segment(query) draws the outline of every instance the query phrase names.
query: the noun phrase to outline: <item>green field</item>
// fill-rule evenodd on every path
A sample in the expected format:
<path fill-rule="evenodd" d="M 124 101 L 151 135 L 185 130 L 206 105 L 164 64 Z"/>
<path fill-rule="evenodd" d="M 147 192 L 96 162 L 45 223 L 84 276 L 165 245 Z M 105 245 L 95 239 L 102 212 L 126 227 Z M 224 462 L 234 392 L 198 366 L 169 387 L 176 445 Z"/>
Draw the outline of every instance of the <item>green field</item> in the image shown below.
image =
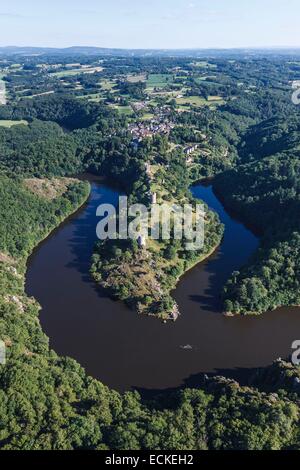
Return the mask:
<path fill-rule="evenodd" d="M 36 97 L 43 96 L 45 96 L 50 95 L 55 93 L 54 90 L 50 90 L 50 91 L 45 92 L 32 95 L 24 96 L 23 97 L 23 98 L 28 99 L 32 99 Z"/>
<path fill-rule="evenodd" d="M 28 125 L 28 122 L 24 120 L 15 121 L 11 120 L 0 120 L 0 126 L 3 127 L 9 128 L 15 125 L 19 125 L 21 124 L 25 125 Z"/>
<path fill-rule="evenodd" d="M 154 119 L 155 115 L 152 113 L 148 112 L 142 115 L 144 116 L 141 117 L 141 121 L 148 121 Z"/>
<path fill-rule="evenodd" d="M 173 83 L 174 77 L 173 79 L 173 75 L 169 74 L 150 74 L 147 81 L 147 88 L 163 88 Z"/>
<path fill-rule="evenodd" d="M 128 115 L 133 115 L 133 111 L 131 107 L 129 106 L 110 105 L 111 108 L 118 110 L 121 114 Z"/>
<path fill-rule="evenodd" d="M 215 68 L 213 69 L 217 68 L 217 65 L 209 63 L 210 62 L 204 61 L 196 61 L 198 62 L 194 62 L 191 64 L 195 67 L 204 68 Z"/>
<path fill-rule="evenodd" d="M 51 73 L 51 76 L 54 76 L 58 78 L 62 78 L 70 76 L 79 75 L 79 74 L 88 73 L 100 72 L 104 69 L 101 67 L 93 67 L 89 68 L 82 68 L 66 70 L 57 72 Z"/>
<path fill-rule="evenodd" d="M 103 96 L 99 93 L 95 93 L 93 94 L 81 95 L 76 98 L 83 99 L 87 99 L 89 101 L 95 102 L 99 102 L 103 100 Z"/>
<path fill-rule="evenodd" d="M 22 69 L 22 65 L 18 63 L 14 63 L 16 64 L 11 64 L 9 68 L 10 68 L 10 69 L 15 71 L 19 69 L 19 70 Z"/>
<path fill-rule="evenodd" d="M 176 101 L 178 105 L 183 107 L 190 106 L 197 106 L 195 107 L 208 106 L 218 104 L 223 104 L 224 102 L 221 96 L 210 96 L 207 101 L 205 98 L 198 96 L 186 96 L 188 97 L 177 98 Z"/>
<path fill-rule="evenodd" d="M 100 81 L 99 85 L 100 85 L 102 90 L 107 91 L 111 91 L 116 87 L 116 83 L 113 81 L 108 79 L 104 79 Z"/>
<path fill-rule="evenodd" d="M 127 77 L 127 81 L 131 83 L 145 82 L 146 80 L 146 74 L 143 73 L 143 74 L 128 75 Z"/>
<path fill-rule="evenodd" d="M 204 76 L 195 78 L 195 82 L 201 84 L 201 82 L 206 81 L 217 83 L 216 81 L 217 79 L 217 75 L 206 75 Z"/>

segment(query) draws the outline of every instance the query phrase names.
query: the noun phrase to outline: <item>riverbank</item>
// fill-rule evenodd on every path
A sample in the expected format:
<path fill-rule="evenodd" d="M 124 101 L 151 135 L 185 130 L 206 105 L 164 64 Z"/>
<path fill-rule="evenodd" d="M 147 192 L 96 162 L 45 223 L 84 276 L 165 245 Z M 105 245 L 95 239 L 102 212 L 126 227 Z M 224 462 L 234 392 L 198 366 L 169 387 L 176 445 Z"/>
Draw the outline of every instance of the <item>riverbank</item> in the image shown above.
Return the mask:
<path fill-rule="evenodd" d="M 1 241 L 0 272 L 0 308 L 2 320 L 0 324 L 0 338 L 6 346 L 6 353 L 7 361 L 20 360 L 40 353 L 48 354 L 48 340 L 42 331 L 38 318 L 40 306 L 35 298 L 29 297 L 25 291 L 25 287 L 27 270 L 32 254 L 40 243 L 48 238 L 58 226 L 87 201 L 89 193 L 89 184 L 76 181 L 68 181 L 66 190 L 58 196 L 50 199 L 44 196 L 35 194 L 35 187 L 28 190 L 26 180 L 15 181 L 5 178 L 4 185 L 4 194 L 2 194 L 2 181 L 0 181 L 1 198 L 7 202 L 5 217 L 1 219 L 6 234 L 5 245 Z M 15 216 L 20 213 L 23 226 Z M 63 179 L 56 180 L 52 179 L 51 184 L 55 181 L 63 182 Z M 24 214 L 24 206 L 28 209 Z"/>
<path fill-rule="evenodd" d="M 79 210 L 86 204 L 89 198 L 91 190 L 91 186 L 87 179 L 71 178 L 59 178 L 59 180 L 67 179 L 75 185 L 84 184 L 85 188 L 82 195 L 79 200 L 72 204 L 68 211 L 63 214 L 57 218 L 56 223 L 39 237 L 35 245 L 34 245 L 23 259 L 25 268 L 26 270 L 30 261 L 30 257 L 33 256 L 35 251 L 38 250 L 40 244 L 46 241 L 59 226 L 63 223 L 67 223 L 69 218 L 74 217 Z M 68 193 L 67 189 L 66 192 L 59 195 L 58 197 L 65 197 Z M 43 197 L 42 195 L 37 193 L 38 197 Z"/>
<path fill-rule="evenodd" d="M 260 237 L 260 243 L 258 249 L 238 273 L 233 273 L 224 286 L 224 310 L 229 313 L 241 315 L 261 315 L 267 311 L 275 311 L 283 306 L 292 307 L 299 304 L 300 300 L 299 287 L 299 248 L 300 232 L 297 220 L 297 204 L 287 195 L 291 189 L 281 187 L 282 181 L 278 182 L 279 188 L 275 189 L 270 182 L 265 183 L 266 175 L 271 174 L 266 159 L 257 172 L 253 172 L 252 166 L 246 165 L 218 176 L 214 183 L 214 190 L 221 199 L 224 206 L 233 208 L 233 213 L 255 233 Z"/>

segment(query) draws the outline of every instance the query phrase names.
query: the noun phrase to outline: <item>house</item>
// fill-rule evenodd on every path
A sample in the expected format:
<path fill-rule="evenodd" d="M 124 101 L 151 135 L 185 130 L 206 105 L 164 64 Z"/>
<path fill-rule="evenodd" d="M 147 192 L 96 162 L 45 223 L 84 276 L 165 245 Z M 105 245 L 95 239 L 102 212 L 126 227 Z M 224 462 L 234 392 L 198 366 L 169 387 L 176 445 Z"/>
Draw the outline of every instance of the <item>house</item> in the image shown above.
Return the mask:
<path fill-rule="evenodd" d="M 188 147 L 184 150 L 186 155 L 190 155 L 192 153 L 196 150 L 197 150 L 198 146 L 197 144 L 193 145 Z"/>

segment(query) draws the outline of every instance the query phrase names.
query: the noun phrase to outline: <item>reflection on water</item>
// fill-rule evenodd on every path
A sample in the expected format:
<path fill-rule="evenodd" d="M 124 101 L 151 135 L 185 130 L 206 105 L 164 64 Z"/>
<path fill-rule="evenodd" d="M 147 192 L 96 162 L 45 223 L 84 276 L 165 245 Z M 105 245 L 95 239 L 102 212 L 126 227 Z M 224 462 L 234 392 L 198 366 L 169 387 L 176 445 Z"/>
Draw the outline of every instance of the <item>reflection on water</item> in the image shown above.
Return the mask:
<path fill-rule="evenodd" d="M 102 202 L 117 203 L 118 193 L 113 187 L 94 181 L 89 203 L 59 227 L 48 239 L 41 243 L 29 260 L 26 287 L 27 293 L 37 298 L 43 308 L 40 317 L 43 329 L 50 339 L 50 345 L 58 354 L 71 356 L 84 366 L 87 372 L 113 388 L 123 390 L 135 387 L 146 389 L 163 389 L 187 384 L 195 386 L 199 380 L 199 374 L 218 372 L 225 374 L 236 368 L 240 376 L 245 369 L 268 365 L 275 359 L 289 355 L 292 342 L 300 336 L 300 309 L 283 309 L 257 317 L 243 317 L 227 318 L 221 314 L 219 296 L 222 286 L 232 271 L 237 269 L 246 261 L 257 246 L 258 240 L 252 233 L 228 214 L 213 193 L 212 188 L 199 185 L 193 188 L 194 195 L 206 201 L 208 205 L 217 211 L 226 228 L 224 239 L 219 249 L 210 258 L 187 273 L 180 281 L 174 293 L 182 314 L 176 323 L 163 324 L 155 319 L 138 315 L 119 302 L 112 301 L 99 292 L 88 273 L 95 236 L 96 222 L 96 207 Z"/>

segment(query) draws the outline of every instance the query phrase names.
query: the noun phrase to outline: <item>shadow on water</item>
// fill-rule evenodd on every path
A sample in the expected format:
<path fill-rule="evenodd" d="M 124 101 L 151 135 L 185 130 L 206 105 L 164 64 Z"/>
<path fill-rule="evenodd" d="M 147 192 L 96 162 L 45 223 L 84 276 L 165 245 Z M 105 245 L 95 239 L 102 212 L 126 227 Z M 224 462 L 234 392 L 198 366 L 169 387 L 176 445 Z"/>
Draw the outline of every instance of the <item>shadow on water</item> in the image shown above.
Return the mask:
<path fill-rule="evenodd" d="M 229 376 L 234 373 L 236 378 L 242 379 L 248 369 L 269 365 L 275 358 L 288 356 L 292 342 L 300 336 L 300 320 L 299 309 L 283 309 L 258 317 L 241 317 L 227 318 L 220 314 L 220 294 L 222 286 L 232 271 L 236 270 L 246 261 L 256 248 L 259 239 L 226 212 L 209 186 L 198 185 L 192 189 L 195 196 L 203 200 L 218 212 L 226 228 L 223 242 L 216 252 L 183 276 L 173 294 L 178 303 L 182 314 L 177 322 L 164 325 L 158 320 L 138 315 L 120 302 L 113 301 L 100 292 L 89 276 L 90 261 L 96 236 L 96 208 L 101 202 L 116 204 L 119 192 L 116 188 L 91 178 L 92 189 L 90 199 L 84 207 L 66 221 L 43 242 L 38 247 L 30 258 L 26 279 L 26 292 L 36 298 L 42 306 L 40 318 L 43 329 L 50 339 L 50 345 L 58 354 L 71 356 L 84 366 L 87 373 L 118 390 L 139 389 L 145 393 L 190 385 L 196 386 L 203 373 L 212 374 L 220 372 Z"/>
<path fill-rule="evenodd" d="M 211 378 L 216 376 L 225 377 L 233 380 L 238 381 L 241 386 L 247 386 L 251 385 L 252 379 L 255 375 L 258 372 L 259 368 L 236 368 L 234 369 L 216 369 L 214 373 L 204 373 L 194 374 L 187 378 L 183 382 L 180 386 L 176 387 L 165 388 L 159 389 L 155 388 L 153 389 L 138 387 L 136 389 L 144 400 L 150 400 L 166 394 L 170 394 L 181 391 L 185 389 L 199 389 L 205 387 Z"/>
<path fill-rule="evenodd" d="M 245 263 L 258 246 L 258 239 L 237 220 L 226 212 L 219 200 L 215 196 L 211 186 L 207 185 L 197 185 L 191 188 L 192 194 L 197 198 L 206 202 L 210 208 L 217 212 L 221 221 L 226 228 L 222 243 L 215 253 L 202 264 L 196 267 L 195 271 L 198 269 L 207 273 L 207 285 L 202 294 L 189 295 L 190 301 L 199 303 L 203 311 L 207 311 L 213 313 L 221 313 L 222 307 L 220 294 L 224 284 L 232 272 Z M 191 276 L 195 275 L 192 272 Z"/>
<path fill-rule="evenodd" d="M 67 267 L 71 269 L 75 269 L 82 274 L 82 281 L 93 283 L 89 274 L 91 259 L 93 252 L 94 243 L 96 242 L 96 227 L 97 223 L 96 210 L 99 205 L 108 201 L 117 208 L 119 194 L 117 190 L 106 186 L 102 184 L 100 193 L 97 185 L 94 181 L 91 185 L 91 194 L 87 204 L 84 206 L 84 213 L 81 208 L 79 212 L 80 216 L 73 219 L 73 234 L 68 243 L 69 248 L 72 255 L 72 260 L 68 263 Z"/>

